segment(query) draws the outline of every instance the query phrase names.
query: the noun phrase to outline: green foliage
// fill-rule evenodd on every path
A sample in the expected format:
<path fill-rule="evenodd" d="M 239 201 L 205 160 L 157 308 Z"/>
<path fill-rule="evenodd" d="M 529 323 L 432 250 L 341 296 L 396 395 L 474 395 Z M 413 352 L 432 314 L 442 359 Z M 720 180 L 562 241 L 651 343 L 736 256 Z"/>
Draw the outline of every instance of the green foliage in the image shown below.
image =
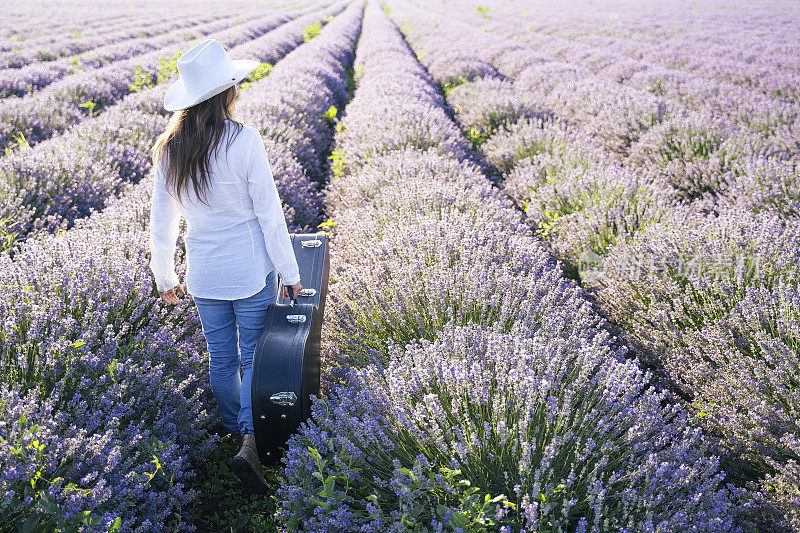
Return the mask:
<path fill-rule="evenodd" d="M 178 51 L 172 56 L 168 56 L 160 58 L 159 64 L 157 69 L 156 84 L 162 83 L 173 76 L 177 74 L 177 60 L 182 54 L 182 52 Z"/>
<path fill-rule="evenodd" d="M 71 69 L 73 74 L 75 74 L 81 72 L 82 70 L 80 67 L 79 62 L 77 57 L 73 55 L 74 56 L 70 56 L 69 61 L 71 65 Z"/>
<path fill-rule="evenodd" d="M 446 466 L 432 467 L 422 464 L 418 455 L 412 459 L 398 458 L 401 466 L 407 459 L 411 467 L 384 465 L 376 471 L 383 477 L 392 477 L 399 486 L 392 491 L 389 483 L 380 485 L 353 483 L 362 469 L 349 453 L 333 446 L 332 440 L 328 437 L 327 448 L 333 451 L 323 456 L 316 447 L 307 444 L 306 448 L 315 468 L 307 482 L 308 493 L 316 493 L 308 501 L 328 514 L 341 507 L 344 501 L 361 502 L 363 509 L 350 507 L 357 520 L 380 520 L 384 523 L 391 522 L 391 511 L 400 513 L 399 522 L 409 532 L 430 533 L 429 525 L 433 519 L 464 531 L 483 533 L 498 530 L 500 525 L 512 522 L 496 518 L 499 510 L 504 509 L 503 515 L 516 509 L 516 505 L 501 494 L 494 497 L 471 484 L 458 469 L 453 469 Z M 304 515 L 293 508 L 287 514 L 288 530 L 295 531 Z M 374 458 L 382 462 L 389 458 Z M 397 494 L 405 494 L 401 499 Z"/>
<path fill-rule="evenodd" d="M 480 16 L 486 19 L 491 19 L 490 10 L 488 7 L 484 6 L 478 6 L 477 5 L 476 10 Z"/>
<path fill-rule="evenodd" d="M 18 149 L 22 150 L 30 148 L 30 145 L 25 136 L 23 132 L 16 132 L 13 137 L 13 141 L 8 144 L 4 147 L 4 155 L 9 155 L 14 149 Z"/>
<path fill-rule="evenodd" d="M 321 231 L 328 233 L 332 231 L 335 226 L 335 219 L 331 217 L 326 220 L 318 225 L 317 228 Z"/>
<path fill-rule="evenodd" d="M 346 69 L 346 90 L 349 98 L 351 99 L 355 93 L 356 85 L 356 78 L 360 75 L 362 66 L 351 66 Z"/>
<path fill-rule="evenodd" d="M 79 105 L 79 107 L 84 108 L 88 110 L 88 114 L 91 118 L 92 117 L 96 116 L 100 112 L 95 110 L 96 104 L 96 103 L 92 101 L 88 101 Z"/>
<path fill-rule="evenodd" d="M 481 145 L 494 133 L 490 130 L 488 131 L 482 128 L 479 128 L 475 126 L 471 126 L 469 129 L 464 131 L 465 135 L 472 144 L 473 150 L 478 150 Z"/>
<path fill-rule="evenodd" d="M 557 142 L 530 140 L 526 139 L 515 153 L 511 156 L 510 160 L 503 162 L 499 167 L 505 172 L 509 172 L 521 162 L 527 160 L 532 162 L 539 154 L 548 154 L 556 156 L 564 157 L 564 149 L 568 147 L 565 143 Z M 579 164 L 587 167 L 592 163 L 585 158 L 577 156 L 572 156 L 578 159 L 572 164 Z M 569 151 L 574 153 L 574 150 Z"/>
<path fill-rule="evenodd" d="M 141 65 L 137 65 L 134 69 L 134 83 L 128 87 L 130 92 L 138 92 L 164 82 L 177 74 L 177 60 L 183 53 L 178 51 L 172 56 L 164 56 L 160 58 L 155 74 L 146 71 Z"/>
<path fill-rule="evenodd" d="M 461 85 L 470 81 L 470 80 L 463 76 L 461 76 L 456 79 L 450 79 L 445 81 L 441 86 L 444 96 L 448 97 L 451 92 L 456 88 Z"/>
<path fill-rule="evenodd" d="M 467 129 L 462 130 L 464 134 L 471 142 L 474 150 L 480 150 L 480 146 L 497 133 L 501 127 L 508 127 L 524 117 L 524 112 L 512 106 L 507 105 L 503 106 L 494 106 L 487 111 Z M 447 83 L 440 89 L 445 96 L 457 87 L 471 80 L 461 78 Z M 463 112 L 456 108 L 456 113 Z"/>
<path fill-rule="evenodd" d="M 326 112 L 321 115 L 328 123 L 333 124 L 336 122 L 336 118 L 338 111 L 335 106 L 331 105 Z"/>
<path fill-rule="evenodd" d="M 10 229 L 12 222 L 11 217 L 0 218 L 0 252 L 4 252 L 12 248 L 19 234 L 18 232 L 11 231 Z"/>
<path fill-rule="evenodd" d="M 351 477 L 335 470 L 326 476 L 326 466 L 335 458 L 331 457 L 323 459 L 316 448 L 308 446 L 309 454 L 314 461 L 316 468 L 312 475 L 322 483 L 323 488 L 318 493 L 318 497 L 311 496 L 310 499 L 314 504 L 323 508 L 327 511 L 331 511 L 338 507 L 344 500 L 350 488 L 350 483 Z M 353 459 L 347 452 L 342 451 L 336 454 L 340 460 L 345 460 L 341 464 L 346 465 L 345 472 L 355 472 L 361 470 L 352 468 L 353 464 Z M 343 489 L 339 492 L 335 491 L 337 480 Z"/>
<path fill-rule="evenodd" d="M 553 227 L 556 221 L 561 217 L 571 213 L 567 205 L 562 210 L 552 209 L 546 209 L 541 215 L 541 219 L 537 225 L 536 235 L 544 239 L 550 238 L 553 232 Z"/>
<path fill-rule="evenodd" d="M 333 150 L 328 158 L 331 162 L 330 167 L 334 177 L 336 178 L 340 178 L 344 176 L 347 170 L 347 166 L 344 160 L 343 154 L 341 151 Z"/>
<path fill-rule="evenodd" d="M 315 23 L 307 26 L 303 28 L 303 42 L 308 42 L 312 39 L 318 36 L 322 28 L 322 22 L 319 21 Z"/>
<path fill-rule="evenodd" d="M 134 69 L 134 81 L 129 87 L 129 92 L 138 92 L 153 86 L 152 76 L 143 69 L 140 65 L 136 65 Z"/>
<path fill-rule="evenodd" d="M 439 474 L 445 482 L 445 486 L 456 488 L 450 493 L 435 491 L 437 500 L 451 505 L 437 503 L 434 507 L 437 519 L 455 528 L 477 533 L 487 533 L 491 531 L 496 531 L 496 527 L 501 525 L 504 521 L 494 518 L 499 508 L 516 509 L 516 504 L 508 500 L 504 494 L 493 497 L 487 493 L 483 493 L 479 488 L 471 486 L 471 482 L 463 477 L 461 470 L 440 466 Z M 426 517 L 417 523 L 417 518 L 421 518 L 426 510 L 421 506 L 416 506 L 412 511 L 414 519 L 408 521 L 415 531 L 428 531 L 422 524 L 430 522 Z M 421 480 L 415 473 L 414 469 L 402 468 L 397 472 L 407 475 L 409 480 L 408 487 L 412 490 L 417 490 L 421 485 Z M 434 485 L 436 476 L 432 470 L 428 474 L 428 479 L 426 485 Z M 415 459 L 414 467 L 419 468 L 419 459 Z M 486 526 L 496 526 L 491 528 Z"/>
<path fill-rule="evenodd" d="M 273 68 L 273 64 L 263 62 L 252 72 L 251 72 L 239 86 L 240 89 L 245 89 L 249 87 L 255 83 L 259 80 L 265 77 L 270 73 Z"/>
<path fill-rule="evenodd" d="M 667 90 L 664 79 L 657 77 L 652 80 L 650 84 L 646 88 L 646 90 L 656 96 L 663 96 L 667 94 Z"/>

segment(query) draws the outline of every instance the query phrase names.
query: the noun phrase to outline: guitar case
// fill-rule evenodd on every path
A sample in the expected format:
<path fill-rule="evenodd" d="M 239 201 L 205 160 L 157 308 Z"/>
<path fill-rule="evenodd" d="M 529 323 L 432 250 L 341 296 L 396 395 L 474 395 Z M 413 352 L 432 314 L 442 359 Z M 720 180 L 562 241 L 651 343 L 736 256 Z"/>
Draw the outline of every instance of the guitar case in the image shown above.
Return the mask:
<path fill-rule="evenodd" d="M 311 394 L 320 395 L 320 351 L 322 322 L 329 275 L 329 257 L 327 235 L 323 233 L 289 234 L 298 264 L 303 288 L 296 296 L 289 285 L 290 299 L 282 298 L 283 283 L 279 283 L 278 300 L 268 307 L 265 326 L 254 351 L 251 381 L 251 396 L 255 438 L 260 460 L 265 465 L 276 463 L 287 440 L 311 414 Z"/>

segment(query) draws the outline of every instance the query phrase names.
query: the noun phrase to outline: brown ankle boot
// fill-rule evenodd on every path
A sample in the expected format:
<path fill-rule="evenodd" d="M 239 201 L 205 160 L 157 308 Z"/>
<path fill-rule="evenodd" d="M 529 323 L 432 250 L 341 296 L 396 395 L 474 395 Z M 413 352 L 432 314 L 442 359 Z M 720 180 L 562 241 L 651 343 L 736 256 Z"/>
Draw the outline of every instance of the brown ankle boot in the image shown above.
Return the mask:
<path fill-rule="evenodd" d="M 239 477 L 246 492 L 253 494 L 263 494 L 267 492 L 268 486 L 263 476 L 260 461 L 257 452 L 254 433 L 246 433 L 242 435 L 242 442 L 241 449 L 231 461 L 230 466 L 233 472 Z"/>

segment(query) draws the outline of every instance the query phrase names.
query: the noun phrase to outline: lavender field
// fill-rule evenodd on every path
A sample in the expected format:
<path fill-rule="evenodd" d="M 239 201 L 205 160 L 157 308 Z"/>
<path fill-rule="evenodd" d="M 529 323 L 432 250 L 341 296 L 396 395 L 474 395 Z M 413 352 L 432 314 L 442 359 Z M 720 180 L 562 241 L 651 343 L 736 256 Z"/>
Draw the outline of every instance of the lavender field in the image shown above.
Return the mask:
<path fill-rule="evenodd" d="M 515 532 L 800 532 L 800 3 L 774 0 L 725 1 L 326 0 L 181 0 L 160 5 L 140 0 L 117 0 L 97 5 L 71 0 L 3 4 L 0 36 L 0 532 L 103 531 Z M 206 38 L 219 39 L 233 58 L 263 62 L 242 85 L 234 116 L 261 132 L 291 232 L 329 232 L 332 270 L 323 328 L 323 391 L 277 467 L 265 469 L 270 495 L 246 495 L 227 465 L 238 443 L 219 432 L 219 415 L 209 383 L 209 359 L 197 312 L 190 296 L 173 308 L 160 301 L 149 267 L 150 149 L 170 117 L 161 105 L 181 54 Z M 181 237 L 175 263 L 185 272 Z"/>

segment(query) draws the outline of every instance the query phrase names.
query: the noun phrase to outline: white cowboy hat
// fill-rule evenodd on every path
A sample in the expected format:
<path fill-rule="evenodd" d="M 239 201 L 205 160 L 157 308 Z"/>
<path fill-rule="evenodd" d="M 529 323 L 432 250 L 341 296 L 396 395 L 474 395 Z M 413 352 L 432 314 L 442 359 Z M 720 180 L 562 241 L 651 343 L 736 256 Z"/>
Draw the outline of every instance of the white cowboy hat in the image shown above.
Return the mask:
<path fill-rule="evenodd" d="M 187 108 L 218 94 L 242 80 L 246 76 L 262 63 L 258 61 L 246 59 L 232 61 L 220 42 L 214 39 L 206 39 L 178 58 L 177 63 L 179 78 L 170 86 L 165 95 L 164 102 L 164 109 L 168 111 L 175 111 Z"/>

